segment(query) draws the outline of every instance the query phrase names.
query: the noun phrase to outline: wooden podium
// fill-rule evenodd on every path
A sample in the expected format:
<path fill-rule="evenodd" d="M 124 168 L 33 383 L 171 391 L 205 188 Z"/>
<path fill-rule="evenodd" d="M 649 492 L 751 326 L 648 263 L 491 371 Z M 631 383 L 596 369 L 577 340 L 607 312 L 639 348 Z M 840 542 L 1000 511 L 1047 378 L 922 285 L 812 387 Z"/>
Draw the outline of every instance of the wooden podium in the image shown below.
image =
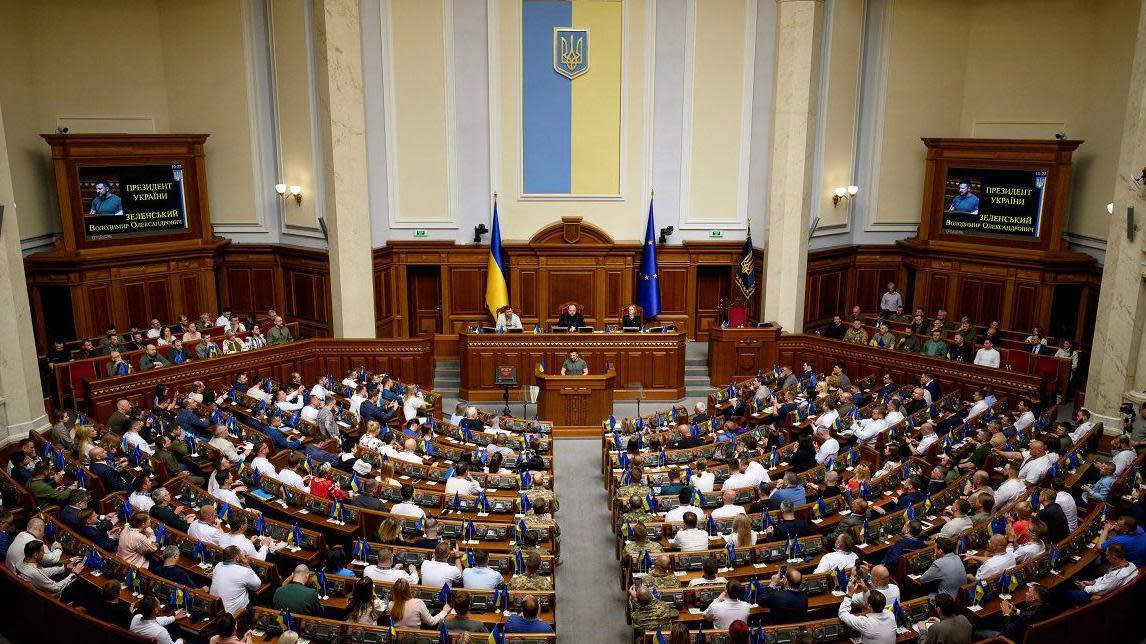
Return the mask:
<path fill-rule="evenodd" d="M 601 422 L 612 414 L 615 372 L 611 370 L 605 373 L 576 376 L 566 376 L 537 373 L 536 378 L 540 390 L 538 398 L 538 417 L 553 422 L 555 437 L 586 436 L 595 436 L 601 433 Z"/>
<path fill-rule="evenodd" d="M 714 327 L 710 329 L 709 336 L 708 364 L 711 384 L 715 387 L 727 386 L 730 382 L 744 380 L 755 376 L 759 370 L 770 370 L 777 360 L 776 341 L 781 336 L 781 328 L 777 325 L 766 328 L 730 328 Z"/>

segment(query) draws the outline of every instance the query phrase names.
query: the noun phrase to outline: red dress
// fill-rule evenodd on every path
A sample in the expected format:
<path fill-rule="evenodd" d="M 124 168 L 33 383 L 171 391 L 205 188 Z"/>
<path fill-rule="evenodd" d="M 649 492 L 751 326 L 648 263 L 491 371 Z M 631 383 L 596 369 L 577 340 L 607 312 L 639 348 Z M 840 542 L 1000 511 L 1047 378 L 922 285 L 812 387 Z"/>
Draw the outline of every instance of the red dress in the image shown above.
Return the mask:
<path fill-rule="evenodd" d="M 315 478 L 311 480 L 310 489 L 310 493 L 320 498 L 329 499 L 331 498 L 331 491 L 334 486 L 334 481 L 331 479 Z"/>

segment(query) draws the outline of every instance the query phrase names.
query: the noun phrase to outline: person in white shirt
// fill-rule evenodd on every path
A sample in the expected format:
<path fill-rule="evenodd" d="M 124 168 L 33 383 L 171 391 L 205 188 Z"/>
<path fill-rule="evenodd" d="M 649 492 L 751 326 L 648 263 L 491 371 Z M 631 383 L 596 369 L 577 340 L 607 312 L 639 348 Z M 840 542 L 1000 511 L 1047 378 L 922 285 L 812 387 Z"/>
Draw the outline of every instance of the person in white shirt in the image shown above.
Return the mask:
<path fill-rule="evenodd" d="M 1001 360 L 999 352 L 993 348 L 991 340 L 985 339 L 982 344 L 981 348 L 977 351 L 973 361 L 975 365 L 998 368 Z"/>
<path fill-rule="evenodd" d="M 912 450 L 918 456 L 924 456 L 933 444 L 938 440 L 933 422 L 927 421 L 922 425 L 921 430 L 922 435 L 920 439 L 909 439 L 909 443 L 913 445 Z"/>
<path fill-rule="evenodd" d="M 833 458 L 839 453 L 839 443 L 835 438 L 831 437 L 829 430 L 826 428 L 818 428 L 815 433 L 816 442 L 820 445 L 815 456 L 815 460 L 818 464 L 822 464 L 829 458 Z"/>
<path fill-rule="evenodd" d="M 838 609 L 838 618 L 846 625 L 859 632 L 861 644 L 894 644 L 896 640 L 896 618 L 894 614 L 886 610 L 888 603 L 884 595 L 877 590 L 869 590 L 866 594 L 866 610 L 860 614 L 852 614 L 853 600 L 853 595 L 845 596 Z"/>
<path fill-rule="evenodd" d="M 747 460 L 745 465 L 744 472 L 752 481 L 754 486 L 759 486 L 761 483 L 770 482 L 770 478 L 767 469 L 758 460 Z"/>
<path fill-rule="evenodd" d="M 1023 431 L 1032 426 L 1036 420 L 1034 413 L 1030 410 L 1025 400 L 1020 400 L 1016 409 L 1021 412 L 1019 416 L 1015 421 L 1013 425 L 1016 430 Z"/>
<path fill-rule="evenodd" d="M 448 581 L 452 587 L 458 586 L 462 579 L 461 558 L 459 557 L 456 564 L 450 564 L 447 560 L 451 554 L 451 548 L 448 542 L 440 542 L 435 548 L 433 558 L 424 560 L 421 565 L 420 570 L 422 585 L 439 588 Z"/>
<path fill-rule="evenodd" d="M 1122 435 L 1114 438 L 1112 442 L 1112 451 L 1116 449 L 1119 450 L 1112 456 L 1112 461 L 1115 465 L 1114 476 L 1117 477 L 1130 466 L 1137 454 L 1135 450 L 1131 447 L 1129 436 Z"/>
<path fill-rule="evenodd" d="M 212 433 L 213 437 L 207 443 L 219 450 L 228 461 L 236 464 L 244 461 L 250 450 L 244 447 L 242 451 L 236 450 L 235 446 L 229 438 L 229 432 L 226 425 L 221 423 L 214 426 Z"/>
<path fill-rule="evenodd" d="M 975 580 L 986 579 L 999 574 L 1013 567 L 1017 564 L 1014 553 L 1007 551 L 1007 536 L 1000 534 L 990 536 L 987 546 L 990 556 L 983 556 L 964 554 L 963 559 L 967 562 L 977 562 L 981 564 L 974 577 Z"/>
<path fill-rule="evenodd" d="M 242 513 L 235 513 L 228 522 L 229 531 L 222 540 L 222 547 L 235 546 L 245 557 L 265 561 L 270 550 L 269 539 L 262 537 L 256 537 L 254 541 L 246 535 L 247 523 Z"/>
<path fill-rule="evenodd" d="M 221 547 L 225 534 L 218 526 L 218 519 L 216 515 L 215 510 L 211 505 L 202 505 L 198 512 L 199 518 L 192 522 L 187 531 L 188 535 L 193 539 Z"/>
<path fill-rule="evenodd" d="M 832 427 L 835 423 L 839 416 L 835 403 L 831 400 L 826 400 L 821 407 L 822 412 L 813 425 L 818 428 L 823 428 L 827 429 Z"/>
<path fill-rule="evenodd" d="M 425 416 L 424 409 L 428 406 L 420 390 L 415 390 L 407 395 L 403 404 L 403 409 L 404 419 L 408 421 Z"/>
<path fill-rule="evenodd" d="M 134 420 L 129 423 L 128 427 L 122 438 L 128 443 L 129 449 L 133 450 L 138 447 L 141 453 L 147 456 L 153 456 L 156 452 L 139 433 L 143 425 L 143 420 Z"/>
<path fill-rule="evenodd" d="M 445 481 L 445 494 L 449 497 L 446 502 L 449 502 L 454 494 L 458 493 L 469 496 L 476 496 L 482 492 L 482 488 L 480 484 L 471 477 L 468 466 L 465 462 L 459 462 L 454 466 L 455 474 Z"/>
<path fill-rule="evenodd" d="M 350 411 L 355 414 L 360 414 L 360 408 L 363 402 L 369 398 L 366 396 L 367 390 L 364 386 L 359 386 L 353 391 L 355 392 L 350 398 Z"/>
<path fill-rule="evenodd" d="M 1008 550 L 1013 554 L 1016 564 L 1020 564 L 1042 554 L 1045 550 L 1045 544 L 1043 540 L 1047 532 L 1047 525 L 1042 521 L 1036 517 L 1030 519 L 1029 530 L 1032 538 L 1025 543 L 1020 545 L 1008 546 Z"/>
<path fill-rule="evenodd" d="M 425 516 L 425 511 L 420 507 L 412 502 L 413 495 L 415 490 L 413 486 L 409 484 L 403 484 L 400 491 L 401 501 L 391 507 L 390 513 L 405 516 L 416 518 L 420 518 Z"/>
<path fill-rule="evenodd" d="M 402 578 L 414 586 L 419 583 L 419 576 L 416 568 L 413 564 L 409 564 L 406 569 L 394 563 L 394 552 L 388 548 L 380 548 L 377 552 L 377 563 L 368 565 L 363 571 L 363 576 L 376 581 L 392 583 Z"/>
<path fill-rule="evenodd" d="M 970 504 L 966 499 L 958 498 L 951 504 L 952 517 L 946 521 L 940 530 L 939 536 L 944 537 L 954 537 L 973 526 L 973 521 L 966 515 L 970 510 Z"/>
<path fill-rule="evenodd" d="M 1038 485 L 1041 480 L 1052 465 L 1058 460 L 1058 456 L 1052 452 L 1048 452 L 1044 443 L 1038 440 L 1030 441 L 1028 449 L 1018 452 L 996 451 L 999 455 L 1009 459 L 1021 459 L 1018 473 L 1018 477 L 1030 485 Z"/>
<path fill-rule="evenodd" d="M 212 475 L 216 481 L 216 485 L 211 494 L 217 499 L 226 503 L 233 508 L 243 509 L 241 498 L 231 489 L 234 484 L 234 475 L 232 470 L 216 470 Z"/>
<path fill-rule="evenodd" d="M 300 419 L 312 422 L 315 422 L 319 413 L 323 406 L 323 401 L 317 397 L 311 396 L 308 401 L 308 404 L 299 411 Z"/>
<path fill-rule="evenodd" d="M 265 441 L 260 441 L 255 450 L 256 455 L 249 465 L 262 475 L 274 478 L 278 478 L 278 473 L 273 465 L 269 460 L 270 448 Z"/>
<path fill-rule="evenodd" d="M 1080 605 L 1089 602 L 1091 596 L 1104 594 L 1123 586 L 1127 584 L 1137 576 L 1137 567 L 1126 559 L 1124 547 L 1120 544 L 1111 544 L 1106 547 L 1105 554 L 1109 569 L 1103 576 L 1091 581 L 1075 581 L 1077 590 L 1073 589 L 1067 592 L 1067 600 L 1076 605 Z"/>
<path fill-rule="evenodd" d="M 250 601 L 250 592 L 257 590 L 262 584 L 261 578 L 248 566 L 248 560 L 236 546 L 228 546 L 223 549 L 220 562 L 215 566 L 212 572 L 209 593 L 222 599 L 224 610 L 234 615 L 247 607 Z"/>
<path fill-rule="evenodd" d="M 858 422 L 852 424 L 852 429 L 857 440 L 861 443 L 870 445 L 874 445 L 879 434 L 888 429 L 888 424 L 885 418 L 885 413 L 883 408 L 878 406 L 873 408 L 871 417 L 867 419 L 862 419 Z"/>
<path fill-rule="evenodd" d="M 318 398 L 320 401 L 325 402 L 328 392 L 327 386 L 328 388 L 331 384 L 329 378 L 326 376 L 321 376 L 316 384 L 310 389 L 309 396 Z"/>
<path fill-rule="evenodd" d="M 227 327 L 230 323 L 231 315 L 231 311 L 223 311 L 219 317 L 214 321 L 214 326 L 221 327 Z"/>
<path fill-rule="evenodd" d="M 37 538 L 24 543 L 22 549 L 17 555 L 18 560 L 13 569 L 18 576 L 32 585 L 39 590 L 49 593 L 58 595 L 65 588 L 76 579 L 76 575 L 82 571 L 83 565 L 82 561 L 66 566 L 50 566 L 44 565 L 44 543 Z"/>
<path fill-rule="evenodd" d="M 689 487 L 684 487 L 678 495 L 680 505 L 666 512 L 664 516 L 664 522 L 677 523 L 683 522 L 684 515 L 688 512 L 692 512 L 696 515 L 698 522 L 707 519 L 706 513 L 701 508 L 691 505 L 693 489 Z"/>
<path fill-rule="evenodd" d="M 989 408 L 989 406 L 986 402 L 982 390 L 977 389 L 972 393 L 973 401 L 974 401 L 965 417 L 965 422 L 973 419 L 986 412 Z"/>
<path fill-rule="evenodd" d="M 853 550 L 855 541 L 849 533 L 845 532 L 838 535 L 834 543 L 834 550 L 823 555 L 814 571 L 814 574 L 829 572 L 837 569 L 846 570 L 856 567 L 859 560 L 858 556 Z"/>
<path fill-rule="evenodd" d="M 887 401 L 886 409 L 885 420 L 889 428 L 897 425 L 904 420 L 905 416 L 902 412 L 902 403 L 896 399 L 891 399 Z"/>
<path fill-rule="evenodd" d="M 692 512 L 686 512 L 683 517 L 684 527 L 677 531 L 672 541 L 672 546 L 682 551 L 694 551 L 705 550 L 708 548 L 709 536 L 708 532 L 697 527 L 699 516 Z"/>
<path fill-rule="evenodd" d="M 309 492 L 309 486 L 302 475 L 297 471 L 306 459 L 303 455 L 297 452 L 292 452 L 289 456 L 286 466 L 279 470 L 277 478 L 283 485 Z"/>
<path fill-rule="evenodd" d="M 152 319 L 149 329 L 146 333 L 146 338 L 151 339 L 162 337 L 162 325 L 158 319 Z"/>
<path fill-rule="evenodd" d="M 1017 498 L 1026 491 L 1026 484 L 1018 475 L 1018 467 L 1014 463 L 1008 462 L 1002 467 L 1007 478 L 995 491 L 995 508 L 1001 508 L 1012 501 Z"/>
<path fill-rule="evenodd" d="M 396 449 L 389 453 L 390 457 L 396 459 L 420 465 L 424 462 L 421 456 L 416 453 L 417 443 L 414 438 L 407 438 L 405 441 L 399 444 L 400 450 Z"/>
<path fill-rule="evenodd" d="M 722 490 L 722 506 L 716 508 L 712 510 L 711 515 L 714 519 L 718 519 L 732 517 L 736 515 L 746 513 L 744 507 L 735 503 L 736 495 L 736 490 Z"/>
<path fill-rule="evenodd" d="M 878 591 L 884 595 L 887 605 L 885 611 L 891 611 L 895 602 L 901 599 L 901 592 L 898 586 L 891 582 L 890 572 L 886 566 L 881 565 L 877 565 L 870 568 L 871 583 L 869 589 Z M 852 595 L 853 602 L 857 603 L 861 603 L 865 601 L 864 593 L 860 592 Z M 860 569 L 866 569 L 866 564 L 863 564 Z"/>
<path fill-rule="evenodd" d="M 705 459 L 701 458 L 696 460 L 696 465 L 689 481 L 689 485 L 698 491 L 704 493 L 712 493 L 715 483 L 715 474 L 707 470 L 707 463 Z"/>
<path fill-rule="evenodd" d="M 713 623 L 715 629 L 728 629 L 733 622 L 740 621 L 747 623 L 752 606 L 743 600 L 743 585 L 738 581 L 732 580 L 726 583 L 724 592 L 714 600 L 703 613 L 704 619 Z"/>
<path fill-rule="evenodd" d="M 752 476 L 748 475 L 746 472 L 748 461 L 742 462 L 736 457 L 729 459 L 728 463 L 731 473 L 729 477 L 722 483 L 722 490 L 734 490 L 749 487 L 753 487 L 757 484 Z"/>
<path fill-rule="evenodd" d="M 272 400 L 271 394 L 265 391 L 263 384 L 264 380 L 261 376 L 255 379 L 255 384 L 248 388 L 245 393 L 250 397 L 263 402 L 270 403 Z"/>
<path fill-rule="evenodd" d="M 1080 409 L 1075 416 L 1076 425 L 1075 429 L 1069 433 L 1073 443 L 1078 443 L 1095 424 L 1091 420 L 1091 415 L 1089 411 L 1085 409 Z"/>
<path fill-rule="evenodd" d="M 499 331 L 504 331 L 508 329 L 522 329 L 522 324 L 520 318 L 514 311 L 512 306 L 506 305 L 503 309 L 497 316 L 495 328 Z"/>
<path fill-rule="evenodd" d="M 183 644 L 183 639 L 172 640 L 166 627 L 187 616 L 187 612 L 182 609 L 177 610 L 172 616 L 159 616 L 159 601 L 149 594 L 141 600 L 136 607 L 136 613 L 132 618 L 129 628 L 131 632 L 141 636 L 145 639 L 153 640 L 158 644 Z"/>
<path fill-rule="evenodd" d="M 128 495 L 127 501 L 135 511 L 150 512 L 151 508 L 155 505 L 152 495 L 153 479 L 150 477 L 142 476 L 137 480 L 135 489 Z"/>
<path fill-rule="evenodd" d="M 288 395 L 285 391 L 278 391 L 275 397 L 276 401 L 274 405 L 284 412 L 289 414 L 302 409 L 305 406 L 301 399 L 302 390 L 298 389 Z"/>
<path fill-rule="evenodd" d="M 1051 482 L 1056 492 L 1055 503 L 1061 507 L 1063 512 L 1066 517 L 1069 530 L 1072 532 L 1078 529 L 1078 522 L 1077 505 L 1072 495 L 1063 489 L 1063 483 L 1059 478 Z"/>

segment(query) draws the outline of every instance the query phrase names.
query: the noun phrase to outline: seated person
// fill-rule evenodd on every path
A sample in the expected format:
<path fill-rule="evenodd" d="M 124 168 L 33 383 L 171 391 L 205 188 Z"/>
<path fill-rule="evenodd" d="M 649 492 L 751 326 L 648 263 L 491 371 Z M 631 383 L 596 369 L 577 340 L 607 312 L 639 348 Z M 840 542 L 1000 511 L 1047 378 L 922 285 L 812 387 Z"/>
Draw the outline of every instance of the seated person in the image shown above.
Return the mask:
<path fill-rule="evenodd" d="M 643 320 L 635 305 L 631 304 L 627 307 L 626 314 L 622 317 L 621 324 L 622 328 L 641 328 L 643 325 Z"/>
<path fill-rule="evenodd" d="M 530 595 L 522 599 L 521 614 L 515 614 L 509 617 L 504 626 L 503 632 L 508 634 L 515 633 L 548 633 L 553 632 L 552 626 L 539 618 L 540 604 L 534 596 Z"/>
<path fill-rule="evenodd" d="M 578 330 L 578 328 L 586 326 L 583 314 L 580 312 L 575 304 L 570 304 L 565 311 L 561 315 L 556 325 L 556 327 L 573 332 Z"/>
<path fill-rule="evenodd" d="M 504 309 L 497 315 L 496 326 L 497 331 L 503 331 L 511 329 L 522 329 L 522 324 L 520 318 L 514 311 L 512 305 L 508 305 L 502 308 Z"/>
<path fill-rule="evenodd" d="M 1121 544 L 1116 543 L 1108 546 L 1105 551 L 1108 570 L 1105 574 L 1095 580 L 1082 580 L 1073 582 L 1076 587 L 1066 591 L 1066 601 L 1071 606 L 1079 606 L 1089 603 L 1094 595 L 1104 595 L 1129 583 L 1137 576 L 1138 568 L 1131 562 L 1127 560 L 1125 550 Z"/>

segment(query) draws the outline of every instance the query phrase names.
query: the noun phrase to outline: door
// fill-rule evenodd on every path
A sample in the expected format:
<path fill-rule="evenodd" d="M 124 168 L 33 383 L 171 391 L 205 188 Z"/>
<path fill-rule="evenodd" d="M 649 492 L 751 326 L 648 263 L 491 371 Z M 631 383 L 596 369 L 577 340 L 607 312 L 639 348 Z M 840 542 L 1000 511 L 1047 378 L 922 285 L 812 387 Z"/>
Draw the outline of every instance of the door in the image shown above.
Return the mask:
<path fill-rule="evenodd" d="M 441 270 L 439 266 L 407 266 L 407 286 L 409 321 L 409 333 L 410 337 L 423 336 L 431 336 L 442 331 L 441 316 Z"/>
<path fill-rule="evenodd" d="M 726 264 L 716 266 L 697 266 L 696 290 L 696 306 L 695 319 L 692 326 L 696 331 L 696 340 L 707 340 L 709 327 L 720 324 L 718 317 L 718 309 L 722 298 L 729 298 L 732 292 L 732 278 L 730 269 Z"/>

